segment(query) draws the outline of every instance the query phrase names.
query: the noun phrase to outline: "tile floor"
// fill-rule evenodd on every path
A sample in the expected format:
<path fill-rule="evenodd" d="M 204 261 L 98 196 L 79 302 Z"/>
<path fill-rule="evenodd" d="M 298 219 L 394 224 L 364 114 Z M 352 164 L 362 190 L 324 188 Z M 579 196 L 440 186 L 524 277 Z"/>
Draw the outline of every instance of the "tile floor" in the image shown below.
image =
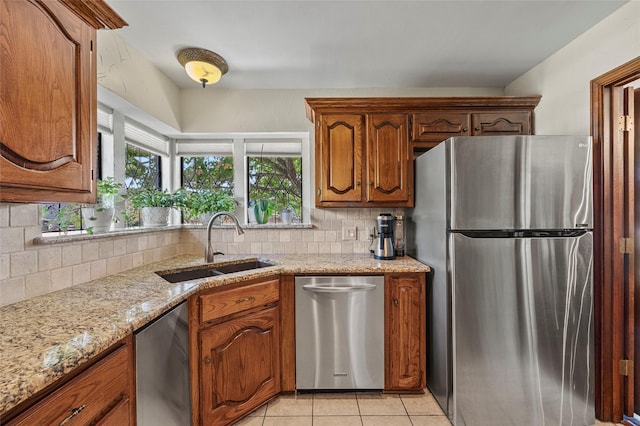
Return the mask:
<path fill-rule="evenodd" d="M 234 425 L 241 426 L 413 426 L 450 426 L 450 423 L 431 394 L 426 389 L 424 395 L 411 395 L 383 394 L 376 392 L 327 393 L 283 395 L 260 407 L 243 419 Z M 614 426 L 614 423 L 602 423 L 596 420 L 596 426 Z"/>
<path fill-rule="evenodd" d="M 450 426 L 450 423 L 433 397 L 428 392 L 423 395 L 382 394 L 378 392 L 354 392 L 350 393 L 326 393 L 283 395 L 264 405 L 236 424 L 240 426 L 286 426 L 290 425 L 301 426 L 349 426 L 353 425 L 366 426 L 380 426 L 384 425 L 401 426 Z"/>

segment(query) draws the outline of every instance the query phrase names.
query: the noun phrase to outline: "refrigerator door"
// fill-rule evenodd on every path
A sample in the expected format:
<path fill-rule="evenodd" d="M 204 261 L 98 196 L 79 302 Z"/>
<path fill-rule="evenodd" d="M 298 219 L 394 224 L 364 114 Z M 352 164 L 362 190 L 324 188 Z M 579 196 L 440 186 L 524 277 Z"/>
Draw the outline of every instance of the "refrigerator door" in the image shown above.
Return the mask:
<path fill-rule="evenodd" d="M 592 190 L 591 137 L 567 136 L 509 136 L 505 137 L 459 137 L 446 140 L 450 153 L 450 220 L 449 229 L 456 230 L 567 229 L 592 229 Z"/>
<path fill-rule="evenodd" d="M 455 233 L 449 234 L 452 246 L 453 348 L 453 421 L 456 426 L 556 425 L 590 425 L 595 422 L 594 413 L 592 266 L 592 234 L 587 232 L 581 236 L 566 238 L 471 238 Z"/>

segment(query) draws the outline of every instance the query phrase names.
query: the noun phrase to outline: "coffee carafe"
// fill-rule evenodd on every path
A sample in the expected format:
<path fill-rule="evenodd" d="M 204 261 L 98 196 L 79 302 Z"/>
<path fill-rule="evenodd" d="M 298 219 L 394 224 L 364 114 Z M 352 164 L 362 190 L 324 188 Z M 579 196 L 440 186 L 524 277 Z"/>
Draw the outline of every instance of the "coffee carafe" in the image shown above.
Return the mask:
<path fill-rule="evenodd" d="M 392 214 L 382 213 L 377 218 L 376 229 L 377 227 L 377 238 L 373 252 L 375 259 L 388 260 L 395 259 L 394 242 L 394 226 L 395 218 Z"/>

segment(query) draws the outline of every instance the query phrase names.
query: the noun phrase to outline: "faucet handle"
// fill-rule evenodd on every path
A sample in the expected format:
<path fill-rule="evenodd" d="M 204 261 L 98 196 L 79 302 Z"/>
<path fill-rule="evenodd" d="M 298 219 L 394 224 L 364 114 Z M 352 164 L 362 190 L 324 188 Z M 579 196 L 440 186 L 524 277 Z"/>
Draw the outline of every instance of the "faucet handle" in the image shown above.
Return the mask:
<path fill-rule="evenodd" d="M 224 253 L 219 251 L 216 251 L 212 254 L 215 255 L 224 255 Z"/>

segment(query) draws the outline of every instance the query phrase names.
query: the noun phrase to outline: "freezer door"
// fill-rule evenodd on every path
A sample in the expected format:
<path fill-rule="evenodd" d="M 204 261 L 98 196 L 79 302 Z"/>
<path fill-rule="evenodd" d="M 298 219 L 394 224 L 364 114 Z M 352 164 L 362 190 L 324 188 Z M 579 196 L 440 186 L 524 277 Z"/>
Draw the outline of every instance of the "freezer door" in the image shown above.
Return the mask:
<path fill-rule="evenodd" d="M 565 136 L 506 136 L 502 137 L 460 137 L 447 140 L 450 157 L 450 230 L 564 229 L 592 228 L 592 184 L 591 137 Z"/>
<path fill-rule="evenodd" d="M 592 234 L 587 233 L 575 238 L 526 239 L 470 238 L 460 234 L 451 234 L 452 251 L 453 347 L 453 421 L 456 426 L 550 425 L 579 426 L 594 424 L 594 376 L 592 278 Z"/>

